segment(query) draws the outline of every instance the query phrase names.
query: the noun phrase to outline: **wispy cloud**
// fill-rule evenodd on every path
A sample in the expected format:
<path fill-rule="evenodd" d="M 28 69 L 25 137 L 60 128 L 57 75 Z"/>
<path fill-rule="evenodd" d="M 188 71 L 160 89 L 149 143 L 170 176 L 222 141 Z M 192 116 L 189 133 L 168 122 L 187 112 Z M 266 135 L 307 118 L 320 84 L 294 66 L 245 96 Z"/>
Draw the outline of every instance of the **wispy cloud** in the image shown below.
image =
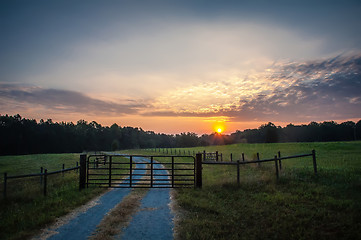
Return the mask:
<path fill-rule="evenodd" d="M 127 115 L 149 117 L 189 117 L 208 118 L 221 117 L 230 121 L 268 121 L 283 122 L 320 121 L 330 119 L 336 119 L 359 118 L 361 111 L 361 54 L 350 56 L 338 56 L 333 58 L 315 61 L 301 62 L 284 62 L 275 64 L 262 72 L 253 72 L 243 76 L 237 75 L 232 75 L 227 79 L 200 83 L 169 90 L 152 99 L 130 99 L 123 101 L 112 101 L 102 100 L 97 95 L 89 96 L 80 92 L 55 89 L 46 89 L 31 85 L 0 83 L 0 99 L 1 103 L 0 112 L 4 113 L 20 111 L 41 111 L 45 109 L 47 113 L 64 114 L 82 113 L 87 115 L 110 116 L 117 117 Z"/>
<path fill-rule="evenodd" d="M 231 77 L 226 80 L 195 85 L 188 88 L 178 89 L 160 97 L 154 103 L 154 107 L 159 110 L 146 114 L 164 116 L 226 116 L 238 121 L 254 120 L 263 121 L 304 121 L 330 119 L 360 118 L 361 106 L 361 54 L 351 56 L 339 56 L 329 59 L 299 63 L 282 63 L 276 64 L 262 73 L 257 73 L 242 77 Z"/>
<path fill-rule="evenodd" d="M 138 104 L 131 101 L 123 104 L 110 102 L 101 100 L 87 96 L 80 92 L 55 89 L 45 89 L 38 87 L 29 85 L 19 84 L 0 83 L 0 98 L 3 103 L 0 110 L 5 111 L 15 106 L 16 104 L 16 107 L 23 106 L 41 107 L 59 113 L 86 113 L 91 115 L 102 114 L 120 115 L 129 114 L 136 114 L 139 108 L 144 108 L 145 104 Z"/>

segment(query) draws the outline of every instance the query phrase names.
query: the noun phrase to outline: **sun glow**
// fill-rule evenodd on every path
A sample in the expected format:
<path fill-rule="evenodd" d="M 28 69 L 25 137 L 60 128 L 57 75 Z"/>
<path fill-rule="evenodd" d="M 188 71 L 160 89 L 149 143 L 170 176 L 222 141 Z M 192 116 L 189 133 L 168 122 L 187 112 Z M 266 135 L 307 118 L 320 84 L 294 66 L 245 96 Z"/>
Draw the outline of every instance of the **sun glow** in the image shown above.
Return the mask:
<path fill-rule="evenodd" d="M 215 133 L 220 134 L 224 132 L 225 128 L 223 124 L 217 123 L 219 124 L 217 124 L 213 126 L 214 132 L 217 132 Z"/>

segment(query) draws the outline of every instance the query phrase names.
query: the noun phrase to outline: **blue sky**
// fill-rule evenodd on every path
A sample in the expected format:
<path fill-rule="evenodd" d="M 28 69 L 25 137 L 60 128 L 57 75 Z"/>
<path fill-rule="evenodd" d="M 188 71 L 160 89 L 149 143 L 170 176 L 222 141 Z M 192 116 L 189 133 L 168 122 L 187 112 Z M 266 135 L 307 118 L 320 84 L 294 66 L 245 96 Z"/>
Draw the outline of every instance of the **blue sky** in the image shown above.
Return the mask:
<path fill-rule="evenodd" d="M 94 120 L 104 125 L 115 123 L 168 133 L 190 131 L 201 133 L 211 132 L 214 125 L 223 123 L 229 132 L 252 127 L 271 121 L 281 125 L 331 120 L 342 121 L 359 119 L 361 114 L 361 27 L 361 1 L 355 1 L 26 1 L 2 1 L 0 9 L 0 114 L 20 114 L 26 118 L 45 119 L 51 118 L 56 121 Z"/>

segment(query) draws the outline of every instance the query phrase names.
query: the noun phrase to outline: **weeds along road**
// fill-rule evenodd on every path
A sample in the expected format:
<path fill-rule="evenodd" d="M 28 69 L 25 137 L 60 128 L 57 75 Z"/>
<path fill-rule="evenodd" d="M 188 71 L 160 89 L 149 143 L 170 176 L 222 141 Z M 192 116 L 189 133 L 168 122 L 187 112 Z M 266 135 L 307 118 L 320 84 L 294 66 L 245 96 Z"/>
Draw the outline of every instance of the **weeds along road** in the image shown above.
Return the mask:
<path fill-rule="evenodd" d="M 170 208 L 170 189 L 158 189 L 150 188 L 141 201 L 139 211 L 135 211 L 134 215 L 130 217 L 130 221 L 121 229 L 116 229 L 113 233 L 118 233 L 111 238 L 118 239 L 173 239 L 173 215 Z M 105 217 L 111 214 L 111 210 L 116 208 L 117 205 L 121 207 L 122 200 L 132 192 L 130 188 L 113 189 L 107 192 L 100 197 L 93 206 L 84 211 L 77 214 L 64 224 L 59 227 L 54 227 L 46 230 L 45 233 L 34 239 L 44 239 L 55 240 L 68 239 L 85 240 L 91 237 L 94 239 L 101 239 L 103 236 L 96 236 L 96 233 L 102 230 L 102 225 L 99 225 Z M 144 174 L 145 170 L 136 169 L 139 168 L 146 168 L 144 162 L 149 162 L 148 159 L 138 157 L 133 159 L 136 163 L 136 167 L 133 174 Z M 166 170 L 158 170 L 158 174 L 166 174 Z M 167 178 L 163 176 L 155 176 L 158 178 Z M 162 167 L 159 165 L 154 165 L 158 168 Z M 99 228 L 97 229 L 98 224 Z"/>

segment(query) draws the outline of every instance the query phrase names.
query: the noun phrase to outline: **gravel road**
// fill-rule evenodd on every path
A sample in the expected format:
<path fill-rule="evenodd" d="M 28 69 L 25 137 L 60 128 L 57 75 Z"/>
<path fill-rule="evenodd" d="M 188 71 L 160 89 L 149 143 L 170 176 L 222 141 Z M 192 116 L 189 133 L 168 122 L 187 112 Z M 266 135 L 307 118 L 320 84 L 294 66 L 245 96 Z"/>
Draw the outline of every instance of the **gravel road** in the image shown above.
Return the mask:
<path fill-rule="evenodd" d="M 170 189 L 155 189 L 151 188 L 142 200 L 140 210 L 133 216 L 129 225 L 123 230 L 121 234 L 115 237 L 115 239 L 173 239 L 173 215 L 170 209 Z M 97 226 L 109 211 L 122 201 L 122 199 L 130 193 L 131 189 L 125 188 L 119 188 L 110 190 L 99 198 L 92 207 L 87 208 L 86 211 L 80 212 L 64 224 L 58 227 L 46 230 L 48 233 L 37 239 L 61 240 L 60 239 L 78 240 L 87 239 L 96 229 Z M 133 159 L 137 166 L 133 173 L 140 174 L 145 173 L 145 170 L 139 170 L 138 168 L 146 168 L 146 164 L 141 164 L 149 161 L 147 158 L 135 157 Z M 166 170 L 158 170 L 156 174 L 166 174 Z M 165 178 L 159 175 L 158 179 Z M 162 167 L 159 165 L 153 165 L 156 167 Z"/>

